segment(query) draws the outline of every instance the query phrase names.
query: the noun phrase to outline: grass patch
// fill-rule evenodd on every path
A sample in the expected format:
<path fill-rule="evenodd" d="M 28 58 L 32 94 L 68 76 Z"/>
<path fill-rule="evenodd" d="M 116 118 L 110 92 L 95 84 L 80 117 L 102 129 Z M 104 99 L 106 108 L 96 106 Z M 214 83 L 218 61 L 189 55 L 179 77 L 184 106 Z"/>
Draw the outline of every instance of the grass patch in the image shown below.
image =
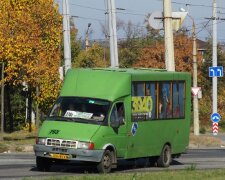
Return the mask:
<path fill-rule="evenodd" d="M 3 139 L 0 143 L 0 153 L 7 152 L 23 152 L 32 151 L 32 147 L 35 142 L 35 138 L 37 134 L 37 132 L 30 132 L 32 133 L 25 131 L 16 131 L 18 132 L 9 133 L 11 134 L 6 133 L 2 135 L 1 136 L 0 138 Z"/>
<path fill-rule="evenodd" d="M 190 143 L 188 143 L 194 145 L 198 147 L 200 146 L 211 147 L 217 147 L 222 145 L 222 140 L 221 140 L 218 138 L 205 135 L 202 135 L 196 136 L 192 134 L 190 134 Z"/>
<path fill-rule="evenodd" d="M 196 169 L 196 164 L 191 164 L 191 166 L 186 168 L 186 170 L 191 171 L 197 170 Z"/>
<path fill-rule="evenodd" d="M 117 179 L 128 180 L 176 180 L 200 180 L 198 179 L 211 180 L 215 179 L 218 180 L 223 180 L 225 176 L 225 173 L 224 169 L 220 169 L 222 170 L 191 170 L 193 171 L 187 170 L 177 170 L 173 171 L 171 170 L 156 172 L 145 172 L 125 173 L 121 173 L 101 174 L 97 174 L 81 175 L 75 176 L 77 175 L 71 176 L 64 176 L 58 177 L 60 176 L 54 177 L 43 178 L 41 179 L 48 180 L 113 180 Z M 24 180 L 31 180 L 38 179 L 40 178 L 24 178 Z"/>
<path fill-rule="evenodd" d="M 37 132 L 36 131 L 32 132 L 22 131 L 15 131 L 17 132 L 9 133 L 5 133 L 3 136 L 3 140 L 11 141 L 14 140 L 24 140 L 32 138 L 33 139 L 37 136 Z"/>
<path fill-rule="evenodd" d="M 2 153 L 8 151 L 8 147 L 3 143 L 1 141 L 0 146 L 0 153 Z"/>

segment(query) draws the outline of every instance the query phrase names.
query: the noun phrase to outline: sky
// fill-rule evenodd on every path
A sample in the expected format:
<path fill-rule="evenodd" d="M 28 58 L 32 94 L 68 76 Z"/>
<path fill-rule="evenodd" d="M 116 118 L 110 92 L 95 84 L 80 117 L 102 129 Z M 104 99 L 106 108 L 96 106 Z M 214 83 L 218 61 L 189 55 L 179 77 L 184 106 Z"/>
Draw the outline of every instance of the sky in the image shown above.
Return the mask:
<path fill-rule="evenodd" d="M 92 32 L 89 36 L 89 40 L 97 40 L 101 39 L 104 40 L 106 36 L 102 32 L 101 25 L 106 26 L 107 21 L 106 10 L 106 6 L 107 0 L 68 0 L 69 2 L 70 16 L 77 16 L 74 20 L 75 25 L 78 30 L 78 38 L 84 39 L 87 28 L 89 23 L 91 23 L 90 29 Z M 197 38 L 204 40 L 211 37 L 212 33 L 212 21 L 206 18 L 212 18 L 212 6 L 213 0 L 172 0 L 172 11 L 180 11 L 180 8 L 182 8 L 189 12 L 189 15 L 194 19 L 196 26 Z M 124 21 L 126 23 L 131 22 L 139 28 L 145 30 L 144 20 L 147 14 L 152 13 L 158 11 L 163 12 L 163 0 L 115 0 L 115 4 L 116 8 L 122 8 L 126 10 L 117 10 L 117 19 Z M 217 17 L 224 19 L 224 20 L 217 20 L 217 37 L 219 42 L 225 42 L 225 5 L 225 0 L 216 0 L 217 4 Z M 184 22 L 183 26 L 187 28 L 191 33 L 192 21 L 187 15 Z M 56 0 L 59 4 L 60 9 L 58 10 L 62 13 L 62 0 Z M 122 32 L 118 32 L 118 38 L 124 38 L 125 36 Z"/>

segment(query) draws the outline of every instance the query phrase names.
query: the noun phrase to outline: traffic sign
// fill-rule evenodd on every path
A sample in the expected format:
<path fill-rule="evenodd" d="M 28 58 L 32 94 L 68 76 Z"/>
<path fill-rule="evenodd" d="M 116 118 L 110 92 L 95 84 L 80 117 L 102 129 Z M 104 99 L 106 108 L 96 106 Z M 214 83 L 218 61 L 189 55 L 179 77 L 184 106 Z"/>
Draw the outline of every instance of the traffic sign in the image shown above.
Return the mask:
<path fill-rule="evenodd" d="M 191 91 L 194 96 L 197 96 L 199 91 L 202 89 L 199 87 L 193 87 L 192 86 Z"/>
<path fill-rule="evenodd" d="M 218 66 L 216 67 L 209 67 L 209 77 L 223 77 L 223 66 Z"/>
<path fill-rule="evenodd" d="M 221 117 L 219 113 L 214 113 L 211 115 L 211 119 L 213 123 L 218 123 L 220 121 Z"/>
<path fill-rule="evenodd" d="M 213 135 L 217 135 L 218 133 L 219 128 L 218 127 L 218 123 L 213 123 L 213 128 L 212 126 L 213 134 Z"/>

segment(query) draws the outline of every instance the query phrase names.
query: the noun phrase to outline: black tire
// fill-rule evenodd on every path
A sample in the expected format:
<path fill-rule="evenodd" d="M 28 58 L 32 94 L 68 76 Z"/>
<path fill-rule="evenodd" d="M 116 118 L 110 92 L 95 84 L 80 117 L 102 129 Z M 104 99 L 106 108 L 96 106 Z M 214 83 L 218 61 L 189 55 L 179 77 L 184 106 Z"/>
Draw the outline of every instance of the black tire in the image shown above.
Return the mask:
<path fill-rule="evenodd" d="M 163 148 L 159 158 L 158 158 L 157 162 L 157 166 L 160 167 L 169 167 L 170 164 L 172 159 L 171 156 L 171 148 L 170 146 L 166 144 Z"/>
<path fill-rule="evenodd" d="M 49 171 L 52 165 L 52 163 L 51 159 L 47 158 L 40 157 L 36 157 L 36 165 L 38 170 L 41 171 Z"/>
<path fill-rule="evenodd" d="M 97 168 L 98 172 L 101 173 L 107 173 L 111 172 L 113 160 L 113 155 L 111 151 L 107 150 L 106 150 L 103 155 L 101 161 L 98 163 Z"/>

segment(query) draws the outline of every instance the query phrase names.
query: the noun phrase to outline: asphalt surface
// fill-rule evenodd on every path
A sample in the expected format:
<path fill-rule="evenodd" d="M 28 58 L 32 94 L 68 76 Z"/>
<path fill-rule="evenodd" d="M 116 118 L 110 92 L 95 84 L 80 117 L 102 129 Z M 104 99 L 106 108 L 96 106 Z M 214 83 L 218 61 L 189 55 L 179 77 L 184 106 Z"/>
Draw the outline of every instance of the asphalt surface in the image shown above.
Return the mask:
<path fill-rule="evenodd" d="M 25 177 L 33 177 L 38 178 L 43 177 L 54 176 L 56 177 L 70 175 L 80 175 L 93 174 L 97 174 L 96 168 L 92 166 L 83 165 L 79 164 L 61 165 L 55 165 L 51 168 L 50 172 L 41 172 L 37 170 L 35 162 L 35 157 L 33 153 L 6 153 L 4 154 L 0 154 L 0 179 L 21 179 Z M 210 169 L 225 168 L 225 148 L 220 148 L 216 149 L 190 149 L 178 159 L 174 159 L 170 167 L 166 169 L 175 170 L 191 168 L 200 169 Z M 115 173 L 128 173 L 148 171 L 164 171 L 165 168 L 149 167 L 148 161 L 145 159 L 140 159 L 136 161 L 119 161 L 118 168 L 113 171 Z"/>

